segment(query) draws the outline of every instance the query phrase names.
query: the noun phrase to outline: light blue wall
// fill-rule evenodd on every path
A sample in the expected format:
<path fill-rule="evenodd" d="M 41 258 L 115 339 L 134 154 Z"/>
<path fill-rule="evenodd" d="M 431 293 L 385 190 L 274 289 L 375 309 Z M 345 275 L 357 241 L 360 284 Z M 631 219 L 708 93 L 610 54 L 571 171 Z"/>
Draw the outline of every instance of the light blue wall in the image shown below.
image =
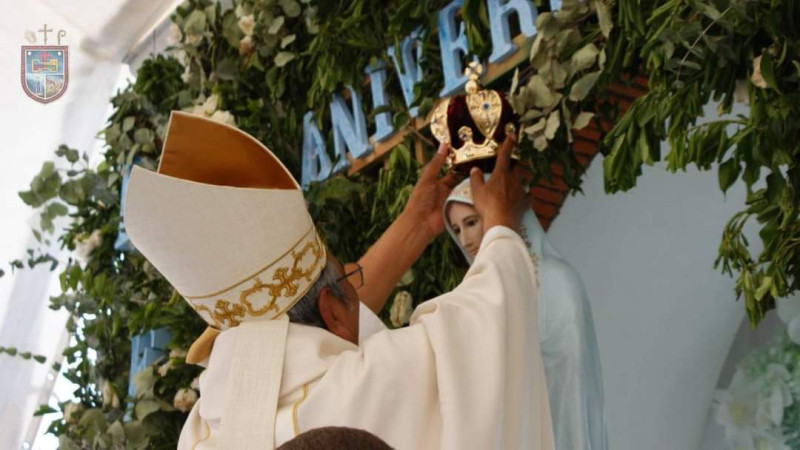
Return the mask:
<path fill-rule="evenodd" d="M 686 173 L 670 174 L 661 166 L 646 168 L 634 191 L 613 195 L 604 194 L 602 160 L 600 154 L 588 169 L 583 186 L 586 195 L 568 198 L 550 231 L 550 241 L 578 270 L 586 285 L 594 315 L 604 377 L 610 448 L 621 450 L 666 450 L 699 448 L 714 390 L 730 346 L 744 316 L 743 304 L 735 301 L 734 280 L 713 269 L 722 230 L 729 218 L 744 206 L 745 186 L 737 184 L 724 196 L 718 187 L 716 171 L 702 172 L 692 169 Z"/>

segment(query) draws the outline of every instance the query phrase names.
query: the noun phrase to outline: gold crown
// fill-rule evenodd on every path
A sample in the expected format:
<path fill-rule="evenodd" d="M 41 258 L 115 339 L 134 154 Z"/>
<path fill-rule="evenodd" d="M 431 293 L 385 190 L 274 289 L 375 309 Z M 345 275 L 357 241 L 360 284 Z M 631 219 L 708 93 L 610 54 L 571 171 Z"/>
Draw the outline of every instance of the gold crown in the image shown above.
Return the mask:
<path fill-rule="evenodd" d="M 458 171 L 464 171 L 484 160 L 495 159 L 499 145 L 505 140 L 507 134 L 517 132 L 519 125 L 519 118 L 503 95 L 493 90 L 480 88 L 477 81 L 484 69 L 480 64 L 473 62 L 464 70 L 469 79 L 466 85 L 466 95 L 459 95 L 443 99 L 433 109 L 431 120 L 431 133 L 441 143 L 449 143 L 451 147 L 447 166 Z M 512 150 L 512 159 L 520 160 L 519 149 Z"/>

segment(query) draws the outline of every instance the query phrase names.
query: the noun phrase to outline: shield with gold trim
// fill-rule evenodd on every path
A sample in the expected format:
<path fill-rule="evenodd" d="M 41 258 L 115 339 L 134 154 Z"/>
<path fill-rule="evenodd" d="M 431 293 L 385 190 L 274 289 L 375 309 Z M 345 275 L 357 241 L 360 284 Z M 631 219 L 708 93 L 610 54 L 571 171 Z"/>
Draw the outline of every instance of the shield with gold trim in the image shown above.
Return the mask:
<path fill-rule="evenodd" d="M 21 81 L 23 89 L 30 98 L 42 103 L 50 103 L 63 95 L 67 88 L 69 75 L 68 66 L 68 46 L 21 46 Z"/>

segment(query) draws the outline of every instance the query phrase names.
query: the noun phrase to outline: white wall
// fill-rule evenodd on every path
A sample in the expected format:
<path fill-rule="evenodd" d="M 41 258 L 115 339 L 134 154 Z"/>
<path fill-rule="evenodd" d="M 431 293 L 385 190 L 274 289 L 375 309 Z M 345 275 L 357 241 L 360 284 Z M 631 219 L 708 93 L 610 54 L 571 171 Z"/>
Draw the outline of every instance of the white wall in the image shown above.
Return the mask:
<path fill-rule="evenodd" d="M 685 173 L 670 174 L 662 165 L 646 168 L 635 189 L 628 193 L 604 194 L 602 156 L 598 156 L 587 172 L 583 187 L 585 194 L 568 198 L 549 233 L 551 242 L 579 271 L 587 287 L 597 330 L 604 379 L 610 447 L 616 450 L 662 449 L 667 450 L 699 448 L 714 390 L 729 348 L 744 316 L 743 303 L 735 301 L 734 280 L 713 269 L 723 227 L 732 215 L 744 207 L 745 187 L 737 183 L 724 197 L 718 187 L 716 171 L 702 172 L 692 169 Z"/>

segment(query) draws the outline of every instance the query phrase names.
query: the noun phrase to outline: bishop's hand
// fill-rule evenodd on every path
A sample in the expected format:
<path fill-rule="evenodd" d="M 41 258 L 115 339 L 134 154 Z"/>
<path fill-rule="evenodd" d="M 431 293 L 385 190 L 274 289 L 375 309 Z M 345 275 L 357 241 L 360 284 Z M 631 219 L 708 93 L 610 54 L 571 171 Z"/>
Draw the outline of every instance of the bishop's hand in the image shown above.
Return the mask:
<path fill-rule="evenodd" d="M 414 222 L 424 227 L 430 239 L 436 238 L 444 229 L 444 220 L 442 210 L 445 201 L 452 190 L 459 182 L 458 176 L 452 172 L 439 179 L 438 174 L 446 162 L 449 149 L 449 145 L 443 142 L 432 159 L 423 169 L 422 173 L 411 194 L 403 213 L 411 216 Z"/>
<path fill-rule="evenodd" d="M 518 231 L 523 213 L 529 207 L 527 199 L 522 187 L 522 178 L 519 170 L 510 170 L 510 158 L 512 150 L 516 143 L 516 137 L 510 133 L 499 149 L 495 167 L 488 181 L 484 182 L 482 171 L 474 166 L 470 172 L 470 184 L 475 207 L 483 220 L 484 232 L 497 225 L 505 226 Z"/>

